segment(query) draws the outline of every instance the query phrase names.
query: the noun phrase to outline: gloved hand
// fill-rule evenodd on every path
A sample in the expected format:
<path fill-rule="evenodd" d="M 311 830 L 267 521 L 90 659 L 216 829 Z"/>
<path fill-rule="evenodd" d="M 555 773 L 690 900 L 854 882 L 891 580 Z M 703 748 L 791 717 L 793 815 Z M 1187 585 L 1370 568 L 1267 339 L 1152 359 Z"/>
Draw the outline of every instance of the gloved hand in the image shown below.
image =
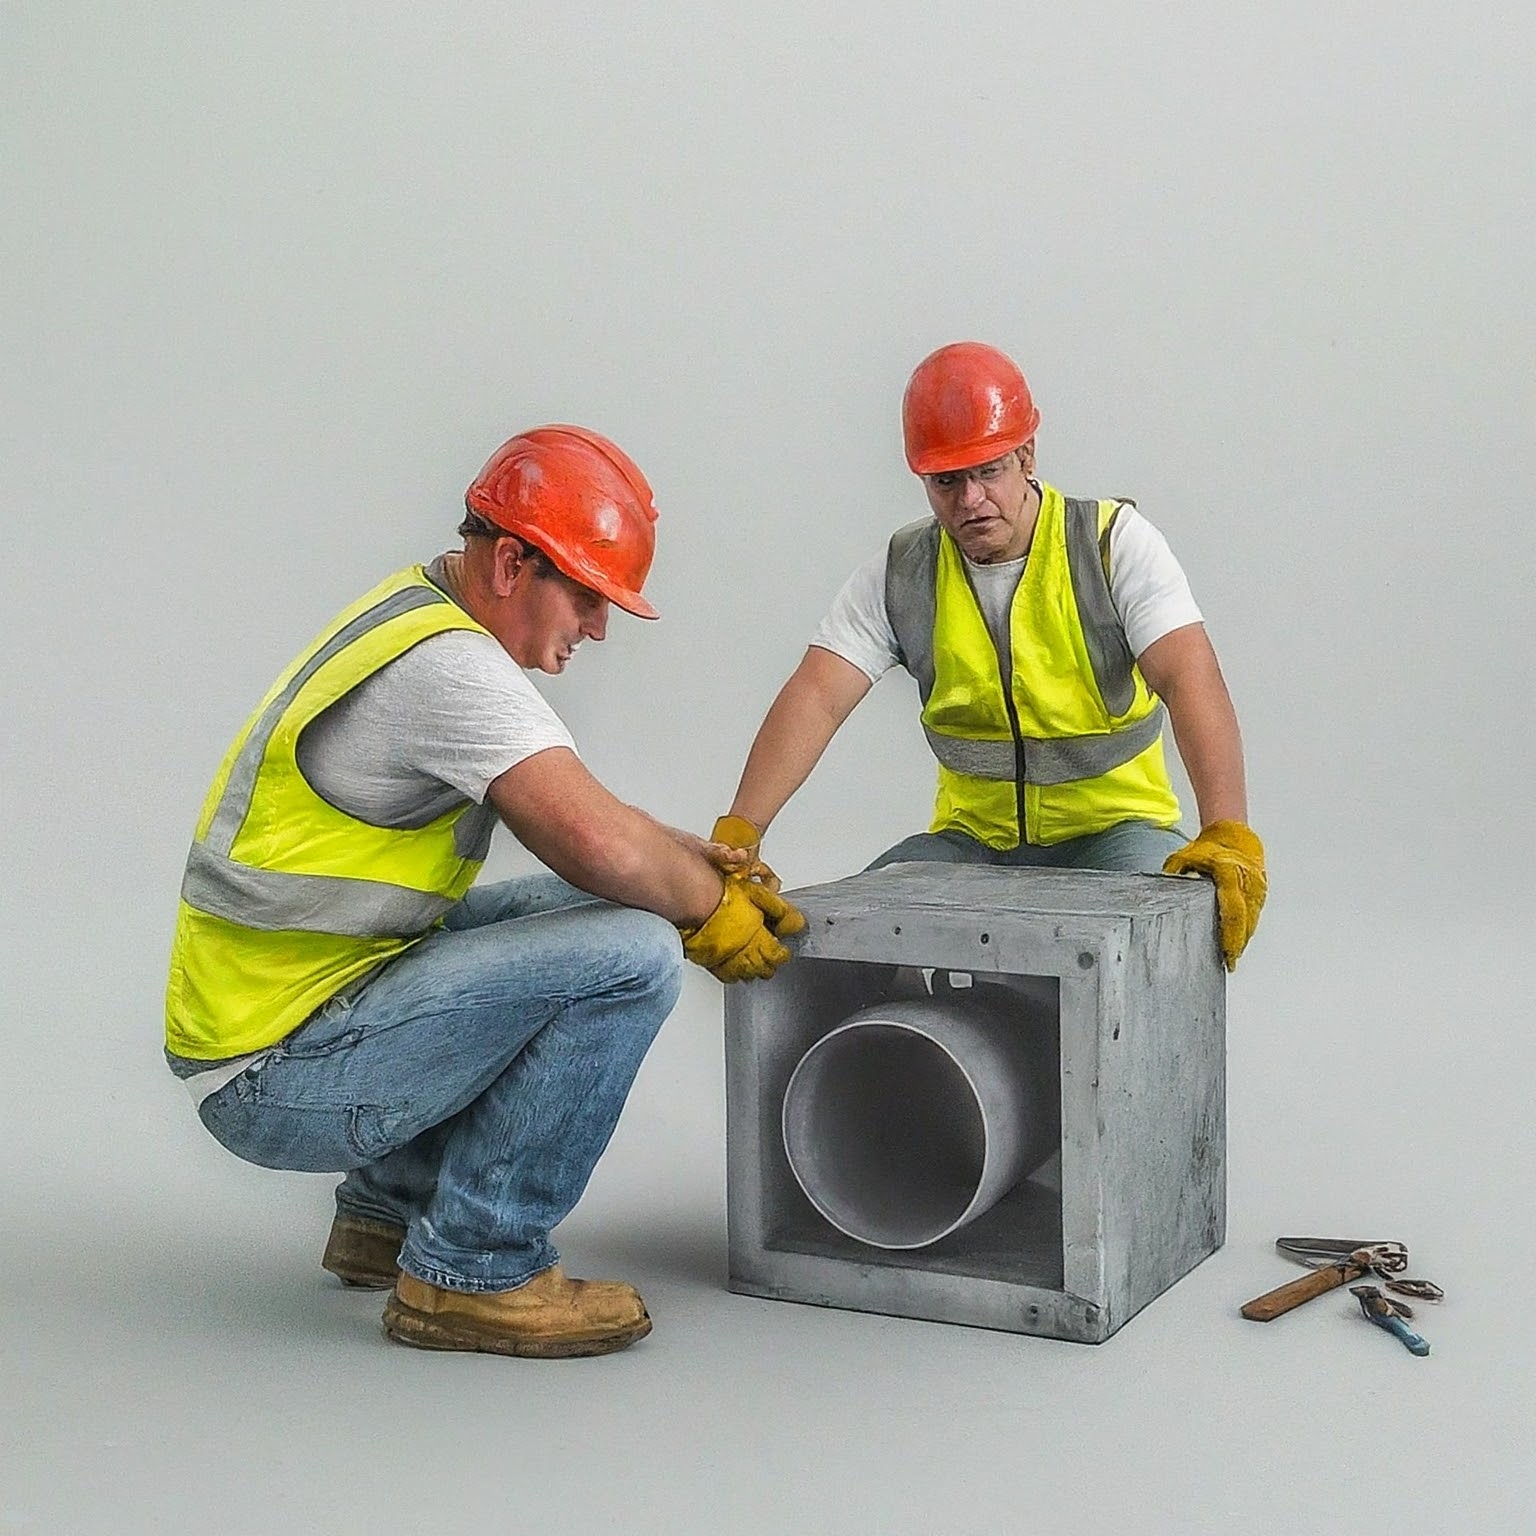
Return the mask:
<path fill-rule="evenodd" d="M 742 885 L 748 897 L 763 914 L 774 936 L 781 939 L 802 932 L 807 924 L 802 913 L 780 894 L 776 876 L 772 886 L 758 882 L 743 874 L 735 874 L 727 877 L 727 884 L 734 882 Z"/>
<path fill-rule="evenodd" d="M 1199 835 L 1167 858 L 1162 868 L 1165 874 L 1196 874 L 1211 878 L 1216 886 L 1221 948 L 1227 970 L 1232 971 L 1255 929 L 1267 895 L 1267 880 L 1262 842 L 1246 824 L 1233 820 L 1219 820 L 1203 828 Z"/>
<path fill-rule="evenodd" d="M 719 904 L 705 923 L 693 928 L 680 928 L 685 958 L 710 971 L 718 980 L 728 983 L 748 979 L 766 979 L 791 958 L 790 951 L 769 931 L 762 906 L 752 893 L 755 889 L 773 900 L 783 902 L 776 894 L 739 877 L 727 878 Z M 786 902 L 781 903 L 804 926 L 804 919 Z"/>
<path fill-rule="evenodd" d="M 781 888 L 781 882 L 776 873 L 759 857 L 762 834 L 753 823 L 739 816 L 727 815 L 718 818 L 711 833 L 710 841 L 746 851 L 750 859 L 745 866 L 732 869 L 727 873 L 739 873 L 775 892 Z"/>

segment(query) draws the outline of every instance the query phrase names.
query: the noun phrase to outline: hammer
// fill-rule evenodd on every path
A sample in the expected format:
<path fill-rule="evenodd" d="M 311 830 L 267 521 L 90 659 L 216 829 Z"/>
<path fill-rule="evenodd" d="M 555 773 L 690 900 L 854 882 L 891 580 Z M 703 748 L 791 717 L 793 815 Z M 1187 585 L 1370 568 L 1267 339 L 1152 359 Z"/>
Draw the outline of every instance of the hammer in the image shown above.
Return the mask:
<path fill-rule="evenodd" d="M 1278 1287 L 1243 1305 L 1240 1314 L 1248 1320 L 1270 1321 L 1307 1301 L 1372 1272 L 1382 1275 L 1400 1272 L 1408 1265 L 1406 1245 L 1396 1242 L 1379 1242 L 1362 1245 L 1314 1269 L 1308 1274 Z"/>

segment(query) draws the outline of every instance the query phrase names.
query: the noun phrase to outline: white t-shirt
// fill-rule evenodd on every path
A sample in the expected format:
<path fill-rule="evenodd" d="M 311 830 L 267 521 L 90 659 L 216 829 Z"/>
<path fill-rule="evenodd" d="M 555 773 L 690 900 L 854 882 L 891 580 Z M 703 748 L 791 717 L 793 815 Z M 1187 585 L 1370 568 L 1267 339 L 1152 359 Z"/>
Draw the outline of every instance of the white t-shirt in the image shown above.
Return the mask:
<path fill-rule="evenodd" d="M 421 826 L 467 799 L 482 805 L 491 782 L 507 769 L 550 746 L 577 750 L 571 734 L 514 660 L 491 635 L 455 629 L 427 638 L 365 680 L 310 724 L 300 737 L 297 754 L 302 773 L 320 795 L 339 809 L 377 826 Z"/>
<path fill-rule="evenodd" d="M 1152 643 L 1176 629 L 1203 621 L 1184 572 L 1160 532 L 1135 509 L 1126 504 L 1117 518 L 1110 536 L 1110 595 L 1133 655 L 1139 657 Z M 809 643 L 843 657 L 875 681 L 899 662 L 897 642 L 885 605 L 886 550 L 856 569 L 838 593 Z M 1026 559 L 981 566 L 965 558 L 965 564 L 993 633 L 1006 632 L 1007 617 Z"/>

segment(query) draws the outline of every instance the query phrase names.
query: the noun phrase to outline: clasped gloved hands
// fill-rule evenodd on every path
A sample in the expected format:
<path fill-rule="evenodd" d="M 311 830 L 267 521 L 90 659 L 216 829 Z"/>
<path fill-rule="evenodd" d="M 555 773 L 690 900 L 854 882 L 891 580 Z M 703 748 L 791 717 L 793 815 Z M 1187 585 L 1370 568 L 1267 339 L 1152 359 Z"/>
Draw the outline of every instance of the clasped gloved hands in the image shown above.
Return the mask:
<path fill-rule="evenodd" d="M 1268 892 L 1262 842 L 1245 823 L 1221 819 L 1203 828 L 1199 835 L 1167 858 L 1162 869 L 1167 875 L 1192 874 L 1211 878 L 1216 886 L 1221 950 L 1228 971 L 1232 970 L 1254 932 Z"/>
<path fill-rule="evenodd" d="M 738 874 L 775 892 L 781 889 L 781 882 L 777 874 L 759 857 L 762 834 L 754 824 L 742 817 L 726 814 L 716 820 L 710 836 L 710 841 L 746 855 L 744 860 L 725 864 L 723 868 L 725 873 Z"/>
<path fill-rule="evenodd" d="M 697 928 L 680 928 L 685 958 L 705 968 L 721 982 L 766 979 L 792 956 L 780 940 L 804 930 L 805 917 L 775 890 L 748 878 L 744 873 L 727 874 L 721 899 L 711 916 Z"/>

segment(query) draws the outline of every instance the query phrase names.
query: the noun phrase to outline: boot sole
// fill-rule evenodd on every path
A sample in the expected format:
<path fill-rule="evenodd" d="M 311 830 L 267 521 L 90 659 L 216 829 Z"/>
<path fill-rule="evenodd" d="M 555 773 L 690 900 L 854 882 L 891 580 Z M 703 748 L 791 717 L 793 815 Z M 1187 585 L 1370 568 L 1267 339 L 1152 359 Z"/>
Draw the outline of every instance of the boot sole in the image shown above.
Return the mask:
<path fill-rule="evenodd" d="M 323 1263 L 321 1267 L 340 1280 L 346 1288 L 368 1291 L 383 1291 L 392 1289 L 399 1274 L 398 1268 L 387 1273 L 347 1270 L 335 1264 Z"/>
<path fill-rule="evenodd" d="M 648 1314 L 629 1327 L 591 1335 L 527 1337 L 481 1328 L 463 1320 L 445 1321 L 403 1305 L 393 1296 L 383 1310 L 383 1330 L 388 1337 L 410 1346 L 432 1350 L 482 1352 L 514 1357 L 553 1359 L 597 1356 L 622 1350 L 650 1333 L 653 1326 Z"/>

